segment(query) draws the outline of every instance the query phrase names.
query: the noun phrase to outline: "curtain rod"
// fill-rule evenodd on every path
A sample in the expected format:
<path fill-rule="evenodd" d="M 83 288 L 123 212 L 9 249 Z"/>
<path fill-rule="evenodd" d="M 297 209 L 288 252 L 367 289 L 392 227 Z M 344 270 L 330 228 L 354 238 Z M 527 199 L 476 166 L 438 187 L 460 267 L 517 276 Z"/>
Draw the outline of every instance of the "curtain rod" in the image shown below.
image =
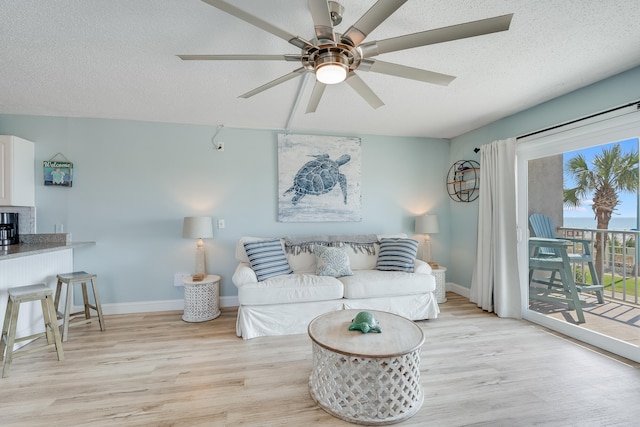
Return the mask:
<path fill-rule="evenodd" d="M 517 137 L 516 140 L 522 139 L 531 136 L 536 135 L 541 133 L 559 128 L 572 124 L 595 117 L 612 112 L 618 110 L 626 108 L 630 106 L 636 105 L 637 109 L 640 110 L 640 100 L 638 100 L 633 102 L 620 106 L 596 113 L 580 118 L 546 128 L 523 135 Z"/>

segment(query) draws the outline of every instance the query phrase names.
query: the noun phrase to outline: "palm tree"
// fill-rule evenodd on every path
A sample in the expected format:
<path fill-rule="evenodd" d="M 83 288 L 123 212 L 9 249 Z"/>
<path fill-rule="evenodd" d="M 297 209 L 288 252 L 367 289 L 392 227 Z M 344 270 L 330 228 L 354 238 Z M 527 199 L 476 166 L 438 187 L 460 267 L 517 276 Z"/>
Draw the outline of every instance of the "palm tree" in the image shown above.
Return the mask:
<path fill-rule="evenodd" d="M 573 188 L 564 189 L 563 200 L 566 207 L 579 207 L 581 199 L 585 198 L 593 191 L 593 209 L 598 229 L 607 229 L 612 215 L 620 201 L 618 197 L 618 192 L 630 192 L 634 193 L 638 191 L 638 151 L 623 153 L 620 144 L 616 144 L 608 148 L 603 148 L 602 153 L 594 156 L 592 169 L 582 154 L 578 154 L 567 161 L 565 168 L 565 173 L 571 176 L 577 185 Z M 596 233 L 596 257 L 595 261 L 598 276 L 602 277 L 601 267 L 602 263 L 602 254 L 601 247 L 602 237 L 601 233 Z"/>

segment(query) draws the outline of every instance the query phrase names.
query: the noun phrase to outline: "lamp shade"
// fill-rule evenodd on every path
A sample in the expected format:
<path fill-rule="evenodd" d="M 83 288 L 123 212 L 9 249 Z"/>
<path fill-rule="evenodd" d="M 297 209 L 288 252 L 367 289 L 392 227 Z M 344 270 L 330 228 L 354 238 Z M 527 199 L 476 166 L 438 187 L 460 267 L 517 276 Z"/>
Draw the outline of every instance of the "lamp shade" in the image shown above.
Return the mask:
<path fill-rule="evenodd" d="M 213 232 L 212 221 L 211 217 L 184 217 L 183 228 L 183 238 L 209 238 L 213 237 Z"/>
<path fill-rule="evenodd" d="M 439 224 L 437 215 L 424 215 L 415 218 L 415 232 L 419 234 L 439 233 Z"/>

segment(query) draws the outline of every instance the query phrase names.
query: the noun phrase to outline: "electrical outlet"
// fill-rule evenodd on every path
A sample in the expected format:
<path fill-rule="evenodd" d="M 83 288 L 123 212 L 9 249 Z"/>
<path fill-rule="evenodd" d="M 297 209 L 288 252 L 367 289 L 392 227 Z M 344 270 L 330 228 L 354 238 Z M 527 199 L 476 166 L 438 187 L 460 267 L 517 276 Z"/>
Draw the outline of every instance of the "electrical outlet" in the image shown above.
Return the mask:
<path fill-rule="evenodd" d="M 216 147 L 217 151 L 224 151 L 224 142 L 217 142 Z"/>
<path fill-rule="evenodd" d="M 191 276 L 191 274 L 187 273 L 176 273 L 174 276 L 174 286 L 183 286 L 183 280 Z"/>
<path fill-rule="evenodd" d="M 217 228 L 220 229 L 224 229 L 225 227 L 225 220 L 223 219 L 218 219 L 217 224 Z"/>

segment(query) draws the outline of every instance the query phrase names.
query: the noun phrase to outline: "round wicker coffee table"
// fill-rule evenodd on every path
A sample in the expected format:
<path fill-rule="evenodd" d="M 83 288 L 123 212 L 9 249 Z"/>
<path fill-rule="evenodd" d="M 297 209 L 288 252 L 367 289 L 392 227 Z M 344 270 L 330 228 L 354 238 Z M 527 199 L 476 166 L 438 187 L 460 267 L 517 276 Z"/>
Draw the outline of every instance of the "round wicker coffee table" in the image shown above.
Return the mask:
<path fill-rule="evenodd" d="M 312 341 L 313 369 L 309 379 L 310 394 L 316 403 L 329 413 L 343 420 L 358 424 L 377 425 L 391 424 L 405 420 L 415 414 L 422 406 L 423 396 L 420 380 L 420 350 L 424 340 L 424 335 L 420 327 L 408 319 L 386 312 L 368 310 L 379 322 L 383 333 L 352 331 L 347 330 L 352 320 L 360 310 L 342 310 L 324 314 L 314 319 L 308 326 L 308 332 Z"/>

